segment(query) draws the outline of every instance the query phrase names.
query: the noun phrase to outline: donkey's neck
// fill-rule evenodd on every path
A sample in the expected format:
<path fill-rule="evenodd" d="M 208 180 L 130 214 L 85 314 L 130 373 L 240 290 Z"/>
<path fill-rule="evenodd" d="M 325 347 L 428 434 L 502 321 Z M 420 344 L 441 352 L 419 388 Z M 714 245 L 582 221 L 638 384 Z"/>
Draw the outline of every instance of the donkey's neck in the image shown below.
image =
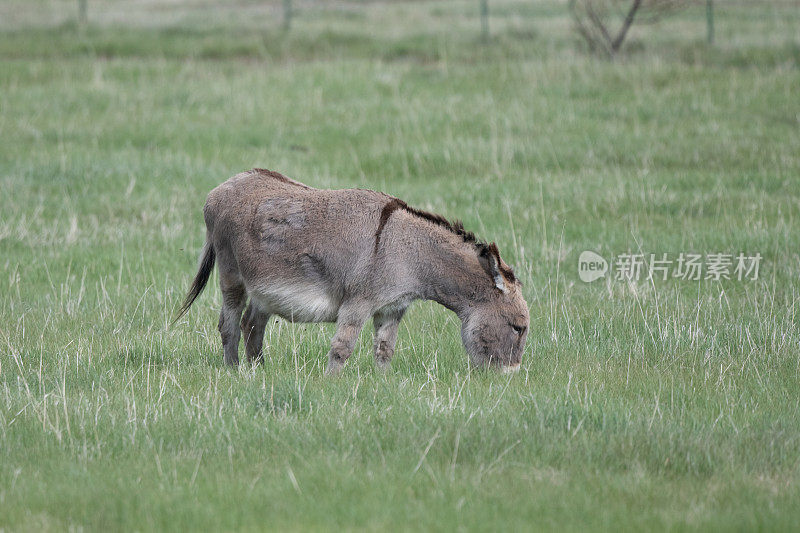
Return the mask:
<path fill-rule="evenodd" d="M 420 296 L 424 299 L 435 301 L 453 311 L 463 320 L 469 314 L 475 303 L 486 298 L 493 287 L 490 279 L 479 263 L 477 253 L 470 242 L 438 242 L 430 241 L 421 251 L 417 278 L 420 284 Z"/>

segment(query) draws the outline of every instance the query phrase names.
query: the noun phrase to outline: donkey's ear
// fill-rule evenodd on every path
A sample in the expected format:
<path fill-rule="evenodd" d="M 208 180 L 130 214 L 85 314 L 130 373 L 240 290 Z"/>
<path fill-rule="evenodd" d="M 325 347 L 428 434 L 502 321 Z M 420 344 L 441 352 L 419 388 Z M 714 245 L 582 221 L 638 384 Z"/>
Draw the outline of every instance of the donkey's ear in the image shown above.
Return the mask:
<path fill-rule="evenodd" d="M 500 269 L 500 263 L 499 252 L 495 243 L 490 243 L 492 244 L 482 246 L 479 253 L 479 262 L 484 269 L 489 275 L 493 281 L 496 288 L 505 294 L 507 291 L 504 278 Z"/>

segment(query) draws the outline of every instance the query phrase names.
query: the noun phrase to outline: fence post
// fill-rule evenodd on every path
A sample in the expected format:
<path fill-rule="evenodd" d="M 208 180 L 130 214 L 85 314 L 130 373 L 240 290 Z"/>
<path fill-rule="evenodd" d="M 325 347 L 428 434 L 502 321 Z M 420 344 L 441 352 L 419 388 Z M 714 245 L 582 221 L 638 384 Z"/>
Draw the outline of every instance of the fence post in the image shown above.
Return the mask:
<path fill-rule="evenodd" d="M 480 10 L 482 33 L 482 38 L 484 42 L 488 41 L 489 37 L 489 13 L 488 0 L 480 0 Z"/>
<path fill-rule="evenodd" d="M 292 9 L 291 0 L 283 0 L 283 27 L 287 32 L 290 28 L 291 24 L 292 13 Z"/>
<path fill-rule="evenodd" d="M 78 0 L 78 8 L 79 14 L 78 12 L 79 21 L 80 25 L 86 25 L 88 21 L 88 11 L 87 0 Z"/>
<path fill-rule="evenodd" d="M 714 39 L 714 19 L 713 0 L 706 0 L 706 7 L 707 29 L 707 40 L 709 45 L 713 45 Z"/>

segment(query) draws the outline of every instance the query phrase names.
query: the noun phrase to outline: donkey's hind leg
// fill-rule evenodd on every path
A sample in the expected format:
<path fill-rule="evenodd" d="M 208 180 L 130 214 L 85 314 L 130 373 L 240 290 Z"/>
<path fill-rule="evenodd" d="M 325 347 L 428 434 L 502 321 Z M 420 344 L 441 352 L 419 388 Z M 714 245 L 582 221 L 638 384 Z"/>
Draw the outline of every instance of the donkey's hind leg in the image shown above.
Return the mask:
<path fill-rule="evenodd" d="M 263 355 L 262 348 L 265 329 L 270 314 L 262 310 L 251 298 L 242 318 L 241 327 L 244 339 L 247 357 L 249 362 L 259 364 L 263 361 Z"/>
<path fill-rule="evenodd" d="M 239 364 L 238 347 L 240 339 L 240 320 L 246 299 L 246 291 L 245 286 L 238 272 L 224 269 L 222 262 L 220 262 L 220 286 L 223 300 L 218 327 L 221 335 L 225 363 L 234 366 Z"/>

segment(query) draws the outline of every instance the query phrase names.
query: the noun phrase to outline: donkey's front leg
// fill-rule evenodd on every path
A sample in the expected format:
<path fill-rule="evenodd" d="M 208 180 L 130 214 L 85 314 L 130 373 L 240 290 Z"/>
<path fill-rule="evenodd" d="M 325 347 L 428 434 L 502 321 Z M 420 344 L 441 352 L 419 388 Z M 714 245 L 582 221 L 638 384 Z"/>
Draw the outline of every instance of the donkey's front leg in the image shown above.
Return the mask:
<path fill-rule="evenodd" d="M 337 320 L 337 330 L 331 342 L 331 346 L 328 356 L 328 363 L 326 369 L 326 375 L 336 375 L 340 373 L 346 361 L 352 353 L 361 330 L 369 314 L 357 306 L 350 305 L 340 308 Z"/>
<path fill-rule="evenodd" d="M 375 330 L 374 343 L 374 349 L 375 363 L 378 370 L 384 371 L 388 370 L 391 360 L 393 356 L 400 322 L 404 314 L 405 308 L 388 311 L 378 311 L 373 317 L 373 322 Z"/>

